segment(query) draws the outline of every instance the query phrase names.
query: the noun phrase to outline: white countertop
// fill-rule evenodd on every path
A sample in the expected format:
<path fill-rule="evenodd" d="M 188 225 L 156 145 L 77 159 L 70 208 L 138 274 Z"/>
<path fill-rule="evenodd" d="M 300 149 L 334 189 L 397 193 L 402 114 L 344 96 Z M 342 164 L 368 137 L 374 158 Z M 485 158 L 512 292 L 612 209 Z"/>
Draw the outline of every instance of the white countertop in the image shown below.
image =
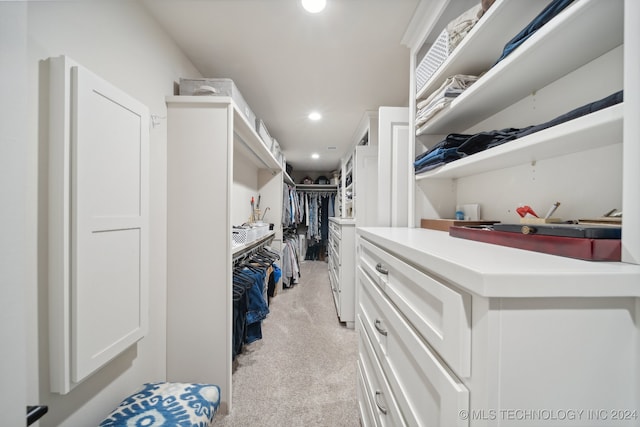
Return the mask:
<path fill-rule="evenodd" d="M 329 217 L 329 221 L 331 221 L 341 225 L 355 225 L 355 218 L 347 218 L 333 217 Z"/>
<path fill-rule="evenodd" d="M 359 235 L 375 244 L 379 245 L 410 264 L 444 278 L 463 289 L 477 295 L 489 297 L 640 297 L 640 265 L 617 262 L 587 261 L 507 247 L 449 236 L 447 232 L 415 228 L 389 228 L 365 227 L 356 229 Z"/>

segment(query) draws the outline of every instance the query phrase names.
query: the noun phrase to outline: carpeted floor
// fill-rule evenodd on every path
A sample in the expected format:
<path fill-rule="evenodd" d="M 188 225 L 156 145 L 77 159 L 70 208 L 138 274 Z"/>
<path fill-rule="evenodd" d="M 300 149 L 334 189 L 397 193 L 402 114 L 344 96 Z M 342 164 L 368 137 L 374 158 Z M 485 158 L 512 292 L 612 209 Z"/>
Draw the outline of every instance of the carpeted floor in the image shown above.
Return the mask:
<path fill-rule="evenodd" d="M 236 359 L 236 367 L 233 374 L 233 409 L 229 415 L 217 415 L 213 425 L 217 427 L 312 427 L 355 427 L 360 425 L 356 397 L 357 338 L 354 330 L 346 328 L 338 321 L 329 282 L 327 263 L 322 261 L 303 261 L 301 265 L 301 280 L 293 288 L 281 290 L 270 302 L 270 315 L 262 323 L 263 339 L 244 347 L 243 351 Z"/>

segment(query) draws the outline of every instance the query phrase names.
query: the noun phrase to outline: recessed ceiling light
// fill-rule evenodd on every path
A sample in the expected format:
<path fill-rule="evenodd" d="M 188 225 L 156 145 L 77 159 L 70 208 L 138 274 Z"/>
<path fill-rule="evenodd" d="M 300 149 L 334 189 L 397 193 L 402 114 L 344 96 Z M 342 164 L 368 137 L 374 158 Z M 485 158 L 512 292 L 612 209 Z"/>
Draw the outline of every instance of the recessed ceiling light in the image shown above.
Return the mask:
<path fill-rule="evenodd" d="M 322 117 L 323 116 L 319 113 L 314 111 L 315 112 L 311 112 L 308 116 L 309 119 L 313 121 L 317 121 L 321 119 Z"/>
<path fill-rule="evenodd" d="M 326 4 L 326 0 L 302 0 L 302 5 L 305 9 L 306 10 L 311 13 L 317 13 L 321 11 L 325 8 Z"/>
<path fill-rule="evenodd" d="M 314 159 L 319 159 L 319 157 L 320 157 L 318 153 L 312 153 L 311 158 Z"/>

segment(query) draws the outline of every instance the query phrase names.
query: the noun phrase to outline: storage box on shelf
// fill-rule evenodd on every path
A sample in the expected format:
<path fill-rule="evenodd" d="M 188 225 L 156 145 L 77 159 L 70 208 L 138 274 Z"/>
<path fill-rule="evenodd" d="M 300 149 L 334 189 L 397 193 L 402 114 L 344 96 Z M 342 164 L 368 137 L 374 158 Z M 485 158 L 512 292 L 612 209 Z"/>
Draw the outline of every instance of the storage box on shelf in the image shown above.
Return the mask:
<path fill-rule="evenodd" d="M 261 223 L 256 223 L 243 227 L 233 227 L 232 234 L 232 246 L 235 248 L 244 245 L 249 244 L 266 235 L 269 231 L 269 224 Z"/>
<path fill-rule="evenodd" d="M 273 140 L 268 131 L 267 127 L 261 119 L 256 118 L 255 123 L 256 130 L 258 134 L 262 140 L 263 144 L 267 147 L 273 152 L 272 148 L 273 144 Z"/>
<path fill-rule="evenodd" d="M 228 96 L 232 98 L 245 118 L 251 123 L 255 123 L 256 117 L 232 79 L 226 78 L 180 78 L 179 87 L 179 94 L 182 96 L 190 96 L 194 95 L 205 96 Z"/>

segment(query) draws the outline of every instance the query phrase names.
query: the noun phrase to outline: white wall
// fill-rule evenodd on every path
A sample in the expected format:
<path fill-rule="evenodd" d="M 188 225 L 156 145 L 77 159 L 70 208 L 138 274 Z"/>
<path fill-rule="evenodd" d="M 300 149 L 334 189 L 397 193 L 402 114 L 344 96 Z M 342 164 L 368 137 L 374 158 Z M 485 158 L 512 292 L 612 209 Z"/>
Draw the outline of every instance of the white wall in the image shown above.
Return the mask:
<path fill-rule="evenodd" d="M 47 321 L 47 158 L 48 70 L 46 59 L 64 54 L 148 106 L 152 114 L 166 118 L 165 96 L 174 94 L 174 83 L 182 76 L 196 76 L 201 75 L 150 17 L 138 2 L 126 0 L 97 0 L 93 1 L 68 1 L 28 2 L 27 7 L 28 114 L 27 157 L 27 187 L 25 195 L 27 206 L 27 271 L 31 272 L 27 278 L 27 337 L 28 401 L 49 405 L 49 412 L 40 422 L 40 426 L 95 426 L 124 397 L 146 382 L 164 380 L 166 365 L 166 119 L 161 120 L 160 125 L 150 130 L 151 231 L 150 236 L 150 331 L 146 337 L 66 395 L 49 393 L 49 379 Z"/>
<path fill-rule="evenodd" d="M 0 376 L 0 424 L 10 426 L 24 425 L 25 415 L 25 405 L 38 403 L 34 401 L 28 402 L 26 394 L 25 301 L 25 283 L 34 276 L 26 270 L 26 219 L 27 215 L 25 191 L 27 179 L 26 169 L 27 155 L 25 122 L 27 105 L 24 95 L 27 87 L 25 74 L 26 66 L 26 6 L 19 2 L 0 2 L 0 91 L 3 95 L 0 102 L 0 203 Z"/>

